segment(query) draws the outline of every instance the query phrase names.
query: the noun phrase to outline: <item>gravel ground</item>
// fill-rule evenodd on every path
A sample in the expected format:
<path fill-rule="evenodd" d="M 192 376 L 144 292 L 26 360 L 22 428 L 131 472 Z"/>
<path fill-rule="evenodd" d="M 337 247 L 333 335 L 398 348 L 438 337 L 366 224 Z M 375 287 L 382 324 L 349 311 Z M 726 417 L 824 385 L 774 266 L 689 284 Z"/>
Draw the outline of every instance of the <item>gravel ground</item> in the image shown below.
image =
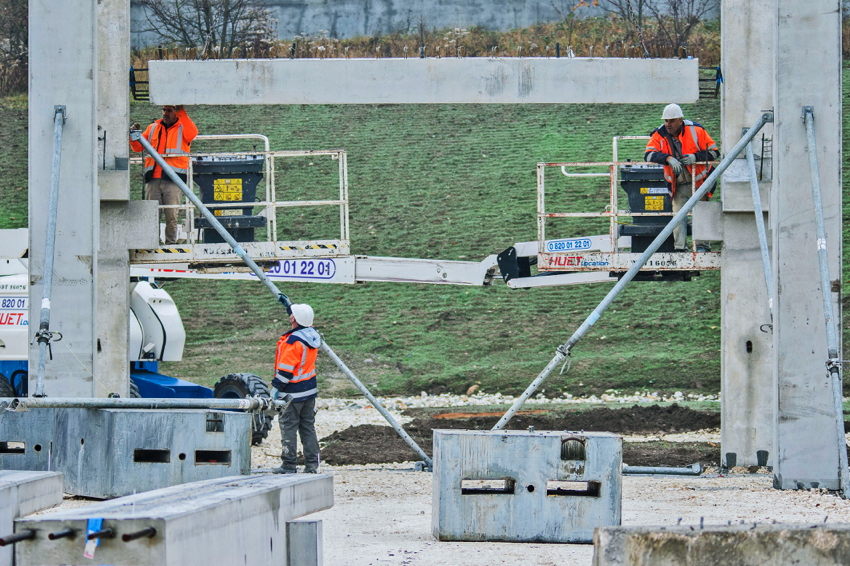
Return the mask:
<path fill-rule="evenodd" d="M 431 473 L 411 472 L 413 461 L 386 465 L 322 467 L 322 472 L 334 475 L 335 501 L 332 508 L 311 516 L 323 520 L 325 564 L 359 566 L 395 565 L 421 566 L 517 564 L 552 565 L 591 565 L 593 553 L 592 545 L 481 543 L 442 543 L 431 536 Z M 735 468 L 728 477 L 718 477 L 716 468 L 699 477 L 665 478 L 627 476 L 623 478 L 623 525 L 674 525 L 681 519 L 682 524 L 698 525 L 701 517 L 709 525 L 745 522 L 817 523 L 850 521 L 850 503 L 819 491 L 777 491 L 772 488 L 772 475 L 763 472 L 748 475 L 743 468 Z M 319 437 L 324 438 L 336 431 L 362 424 L 387 425 L 386 421 L 362 399 L 321 399 L 316 421 Z M 402 425 L 412 419 L 399 413 L 406 408 L 423 407 L 449 407 L 510 403 L 514 398 L 499 395 L 425 396 L 381 400 Z M 268 439 L 252 449 L 252 468 L 278 467 L 280 449 L 278 425 L 276 421 Z M 623 437 L 626 442 L 720 442 L 718 429 L 656 436 L 634 435 Z M 587 402 L 628 403 L 651 401 L 647 396 L 604 396 L 608 399 L 532 399 L 528 404 L 547 405 Z M 94 501 L 68 497 L 58 509 L 86 506 Z M 681 397 L 673 396 L 663 400 L 682 401 Z M 704 396 L 704 400 L 714 400 L 717 396 Z"/>
<path fill-rule="evenodd" d="M 316 429 L 320 440 L 347 428 L 365 424 L 389 426 L 386 420 L 363 398 L 346 399 L 342 398 L 319 398 L 317 402 Z M 413 419 L 400 413 L 407 408 L 422 408 L 480 406 L 512 403 L 515 398 L 498 393 L 493 395 L 478 394 L 470 395 L 428 395 L 423 392 L 420 396 L 377 398 L 401 426 Z M 600 399 L 595 396 L 576 398 L 566 394 L 563 398 L 548 399 L 541 394 L 527 401 L 526 406 L 532 405 L 536 408 L 555 407 L 581 403 L 628 404 L 656 401 L 681 402 L 687 398 L 679 392 L 667 397 L 637 392 L 633 395 L 603 394 Z M 276 419 L 267 439 L 261 445 L 252 447 L 252 469 L 266 469 L 280 466 L 280 430 Z M 705 430 L 700 431 L 662 435 L 634 435 L 624 436 L 624 442 L 645 442 L 661 440 L 671 442 L 720 442 L 720 430 Z M 718 395 L 688 395 L 687 401 L 706 401 L 717 400 Z M 301 447 L 299 439 L 299 452 Z"/>
<path fill-rule="evenodd" d="M 396 565 L 417 566 L 460 564 L 471 566 L 499 564 L 570 565 L 591 565 L 593 552 L 592 545 L 481 543 L 445 543 L 436 541 L 431 534 L 431 475 L 427 473 L 345 469 L 331 470 L 335 483 L 335 502 L 333 508 L 313 516 L 323 520 L 325 563 L 358 566 Z M 829 522 L 850 522 L 850 503 L 824 493 L 780 491 L 772 490 L 772 476 L 765 474 L 749 474 L 724 477 L 672 478 L 623 477 L 623 525 L 675 525 L 681 517 L 682 524 L 699 525 L 701 516 L 710 526 L 729 522 L 822 522 L 828 517 Z"/>

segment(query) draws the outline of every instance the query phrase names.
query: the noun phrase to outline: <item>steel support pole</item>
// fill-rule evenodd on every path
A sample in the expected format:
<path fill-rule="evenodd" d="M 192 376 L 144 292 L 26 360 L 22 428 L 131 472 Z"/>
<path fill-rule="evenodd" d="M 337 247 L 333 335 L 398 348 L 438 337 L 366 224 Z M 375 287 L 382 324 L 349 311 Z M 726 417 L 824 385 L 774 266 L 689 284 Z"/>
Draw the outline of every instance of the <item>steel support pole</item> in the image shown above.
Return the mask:
<path fill-rule="evenodd" d="M 850 482 L 848 476 L 848 460 L 844 427 L 842 396 L 841 362 L 839 358 L 837 335 L 833 310 L 824 218 L 817 155 L 817 148 L 815 136 L 813 106 L 803 106 L 803 114 L 806 130 L 812 186 L 812 196 L 815 211 L 817 246 L 828 351 L 828 360 L 826 364 L 832 384 L 838 452 L 839 490 L 843 496 L 847 497 Z"/>
<path fill-rule="evenodd" d="M 683 475 L 700 476 L 703 470 L 700 463 L 696 463 L 685 467 L 662 467 L 632 466 L 623 464 L 622 471 L 623 475 Z"/>
<path fill-rule="evenodd" d="M 253 412 L 269 410 L 282 411 L 291 403 L 290 395 L 282 399 L 276 400 L 264 397 L 250 397 L 243 399 L 216 399 L 212 398 L 198 399 L 140 398 L 53 398 L 49 397 L 35 398 L 16 398 L 3 402 L 7 410 L 18 411 L 46 408 L 109 409 L 185 409 L 238 410 Z"/>
<path fill-rule="evenodd" d="M 746 147 L 746 157 L 747 161 L 756 222 L 764 274 L 771 318 L 771 323 L 773 318 L 772 281 L 772 274 L 770 262 L 770 257 L 762 208 L 759 188 L 758 175 L 756 170 L 752 147 L 752 143 L 748 143 Z M 743 129 L 745 134 L 747 129 Z"/>
<path fill-rule="evenodd" d="M 66 107 L 58 104 L 54 109 L 54 132 L 48 215 L 45 258 L 39 328 L 35 335 L 39 345 L 39 357 L 37 367 L 36 387 L 34 397 L 44 397 L 44 380 L 46 361 L 52 336 L 49 330 L 54 259 L 56 232 L 56 221 L 58 209 L 58 195 L 62 149 L 62 143 L 63 129 L 66 118 Z"/>
<path fill-rule="evenodd" d="M 774 121 L 772 112 L 765 112 L 753 126 L 739 141 L 676 215 L 670 221 L 641 256 L 612 289 L 569 339 L 566 343 L 558 347 L 555 355 L 546 367 L 513 404 L 505 414 L 494 426 L 492 430 L 499 430 L 503 428 L 550 374 L 553 369 L 569 355 L 573 347 L 590 329 L 624 289 L 639 272 L 643 266 L 672 233 L 675 227 L 686 219 L 688 214 L 719 178 L 735 159 L 766 123 Z"/>
<path fill-rule="evenodd" d="M 139 131 L 132 130 L 131 137 L 134 141 L 139 141 L 143 147 L 169 177 L 181 190 L 227 243 L 233 248 L 235 252 L 266 286 L 279 301 L 283 295 L 273 283 L 228 232 L 221 225 L 218 220 L 155 150 Z M 320 348 L 325 352 L 388 422 L 401 437 L 426 463 L 429 469 L 433 466 L 431 459 L 402 428 L 390 414 L 323 340 Z"/>

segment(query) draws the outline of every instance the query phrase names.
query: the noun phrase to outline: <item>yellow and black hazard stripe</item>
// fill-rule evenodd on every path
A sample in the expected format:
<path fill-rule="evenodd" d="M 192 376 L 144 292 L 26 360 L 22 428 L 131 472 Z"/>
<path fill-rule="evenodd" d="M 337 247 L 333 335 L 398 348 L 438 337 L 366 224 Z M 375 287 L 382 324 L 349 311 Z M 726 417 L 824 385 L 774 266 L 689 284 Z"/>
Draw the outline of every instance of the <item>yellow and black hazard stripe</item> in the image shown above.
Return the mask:
<path fill-rule="evenodd" d="M 289 251 L 300 250 L 309 250 L 313 249 L 318 250 L 333 250 L 337 249 L 337 245 L 333 244 L 313 244 L 315 245 L 299 246 L 288 246 L 282 245 L 278 247 L 283 250 Z"/>
<path fill-rule="evenodd" d="M 187 248 L 158 248 L 156 249 L 138 250 L 142 253 L 165 254 L 185 254 L 192 253 L 191 249 Z"/>

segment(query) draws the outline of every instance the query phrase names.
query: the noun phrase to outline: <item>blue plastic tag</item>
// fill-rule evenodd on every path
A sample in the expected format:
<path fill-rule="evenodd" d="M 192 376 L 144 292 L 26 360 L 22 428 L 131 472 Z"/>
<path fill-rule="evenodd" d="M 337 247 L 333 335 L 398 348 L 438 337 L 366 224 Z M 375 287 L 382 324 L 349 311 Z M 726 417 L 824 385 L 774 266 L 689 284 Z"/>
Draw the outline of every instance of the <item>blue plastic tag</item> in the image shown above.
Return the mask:
<path fill-rule="evenodd" d="M 88 534 L 102 530 L 103 518 L 90 518 L 87 523 L 87 538 L 84 551 L 84 558 L 93 559 L 96 547 L 99 546 L 100 540 L 99 538 L 88 540 Z"/>

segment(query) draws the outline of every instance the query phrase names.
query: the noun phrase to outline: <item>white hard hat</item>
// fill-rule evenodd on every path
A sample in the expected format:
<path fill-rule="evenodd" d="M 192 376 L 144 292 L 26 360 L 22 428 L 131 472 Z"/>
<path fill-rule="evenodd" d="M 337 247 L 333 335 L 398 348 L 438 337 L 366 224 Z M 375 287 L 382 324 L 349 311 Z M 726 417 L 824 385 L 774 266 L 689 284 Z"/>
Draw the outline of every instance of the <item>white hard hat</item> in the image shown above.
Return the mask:
<path fill-rule="evenodd" d="M 307 327 L 312 325 L 314 317 L 313 309 L 308 304 L 291 304 L 290 309 L 292 314 L 299 325 Z"/>
<path fill-rule="evenodd" d="M 683 112 L 681 108 L 678 104 L 672 103 L 666 106 L 663 112 L 662 119 L 666 120 L 668 119 L 683 118 L 684 116 Z"/>

